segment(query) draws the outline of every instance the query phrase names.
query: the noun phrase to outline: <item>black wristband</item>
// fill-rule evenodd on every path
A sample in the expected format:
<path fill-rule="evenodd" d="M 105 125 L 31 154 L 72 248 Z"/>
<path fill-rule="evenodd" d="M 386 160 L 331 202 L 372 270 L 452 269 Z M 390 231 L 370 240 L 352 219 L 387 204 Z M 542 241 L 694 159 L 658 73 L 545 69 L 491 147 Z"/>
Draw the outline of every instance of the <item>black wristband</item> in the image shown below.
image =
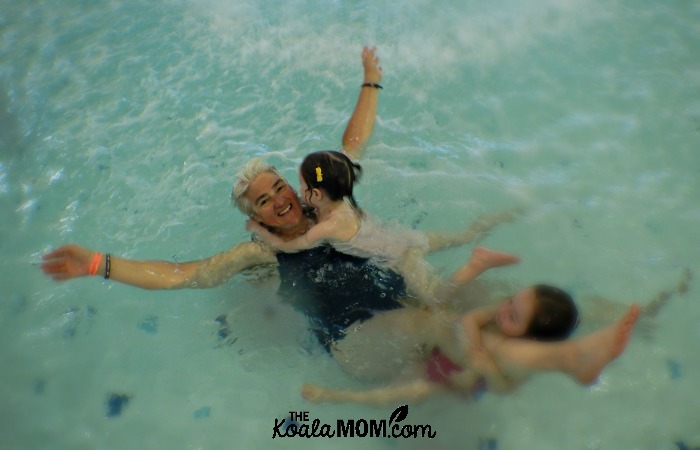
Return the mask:
<path fill-rule="evenodd" d="M 363 87 L 370 87 L 378 89 L 383 89 L 383 88 L 380 84 L 374 83 L 364 83 L 360 86 Z"/>
<path fill-rule="evenodd" d="M 107 279 L 111 278 L 110 277 L 111 265 L 111 261 L 110 254 L 106 254 L 106 261 L 105 274 L 104 278 Z"/>

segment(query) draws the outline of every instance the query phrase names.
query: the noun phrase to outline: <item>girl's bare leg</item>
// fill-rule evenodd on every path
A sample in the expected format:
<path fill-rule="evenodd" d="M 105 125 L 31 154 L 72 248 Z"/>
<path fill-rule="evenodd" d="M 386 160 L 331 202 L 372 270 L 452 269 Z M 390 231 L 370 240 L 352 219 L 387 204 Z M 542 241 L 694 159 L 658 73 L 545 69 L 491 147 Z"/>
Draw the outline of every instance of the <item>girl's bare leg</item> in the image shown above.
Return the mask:
<path fill-rule="evenodd" d="M 587 385 L 595 382 L 604 367 L 620 355 L 626 347 L 640 313 L 640 305 L 634 304 L 628 310 L 624 316 L 616 322 L 600 330 L 581 338 L 558 342 L 544 343 L 522 339 L 504 339 L 483 333 L 483 344 L 490 353 L 503 373 L 517 377 L 526 377 L 536 372 L 549 371 L 562 371 L 581 384 Z"/>
<path fill-rule="evenodd" d="M 519 263 L 519 257 L 512 254 L 496 251 L 483 247 L 476 247 L 473 251 L 470 260 L 453 274 L 450 280 L 457 285 L 463 284 L 473 280 L 487 269 Z"/>
<path fill-rule="evenodd" d="M 486 235 L 492 229 L 499 224 L 505 222 L 511 222 L 521 214 L 521 211 L 513 211 L 515 212 L 490 215 L 486 215 L 481 217 L 465 231 L 456 233 L 445 233 L 427 232 L 429 244 L 429 252 L 433 252 L 470 243 Z"/>
<path fill-rule="evenodd" d="M 432 307 L 441 304 L 446 299 L 455 287 L 450 284 L 437 273 L 434 267 L 425 260 L 422 252 L 416 249 L 409 249 L 403 255 L 396 269 L 403 277 L 408 291 L 410 295 L 418 299 L 419 303 Z"/>
<path fill-rule="evenodd" d="M 431 306 L 442 305 L 453 297 L 457 289 L 474 279 L 488 269 L 519 263 L 519 257 L 511 254 L 496 251 L 483 247 L 476 247 L 467 263 L 453 274 L 448 282 L 437 274 L 433 267 L 425 261 L 421 253 L 413 249 L 406 251 L 397 269 L 403 276 L 409 292 L 416 296 L 422 303 Z"/>

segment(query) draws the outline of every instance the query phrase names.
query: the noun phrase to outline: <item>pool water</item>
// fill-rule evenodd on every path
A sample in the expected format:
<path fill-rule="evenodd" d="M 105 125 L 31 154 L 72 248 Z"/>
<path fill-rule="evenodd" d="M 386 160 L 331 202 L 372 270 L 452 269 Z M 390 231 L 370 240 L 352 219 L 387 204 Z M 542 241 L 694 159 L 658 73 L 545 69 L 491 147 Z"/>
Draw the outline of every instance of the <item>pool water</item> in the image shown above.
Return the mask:
<path fill-rule="evenodd" d="M 339 419 L 387 419 L 394 409 L 347 405 L 309 405 L 298 394 L 304 381 L 359 390 L 311 339 L 304 318 L 277 299 L 270 282 L 238 277 L 216 289 L 163 292 L 144 291 L 95 278 L 56 283 L 43 276 L 37 265 L 45 252 L 69 241 L 129 258 L 184 261 L 206 257 L 248 239 L 243 217 L 229 202 L 233 173 L 252 156 L 267 155 L 296 185 L 296 166 L 308 151 L 337 148 L 362 80 L 361 45 L 377 45 L 384 70 L 378 120 L 363 162 L 365 174 L 356 194 L 361 206 L 378 216 L 423 230 L 462 230 L 481 215 L 524 207 L 524 216 L 493 231 L 482 244 L 520 254 L 523 263 L 489 275 L 515 285 L 547 280 L 572 290 L 585 312 L 587 298 L 601 295 L 619 304 L 648 303 L 658 291 L 674 287 L 687 267 L 697 276 L 700 220 L 700 4 L 693 2 L 546 0 L 529 1 L 369 2 L 339 1 L 294 2 L 219 0 L 152 2 L 129 0 L 94 2 L 0 2 L 0 235 L 2 286 L 0 290 L 0 449 L 184 448 L 336 448 L 611 449 L 679 449 L 700 447 L 696 393 L 700 371 L 700 310 L 696 279 L 635 335 L 625 354 L 607 368 L 596 386 L 584 389 L 558 374 L 540 375 L 509 396 L 484 395 L 477 402 L 445 396 L 410 406 L 409 423 L 430 424 L 437 433 L 435 440 L 366 438 L 272 438 L 275 421 L 299 410 L 330 424 Z M 444 275 L 459 266 L 470 254 L 468 246 L 430 257 Z"/>

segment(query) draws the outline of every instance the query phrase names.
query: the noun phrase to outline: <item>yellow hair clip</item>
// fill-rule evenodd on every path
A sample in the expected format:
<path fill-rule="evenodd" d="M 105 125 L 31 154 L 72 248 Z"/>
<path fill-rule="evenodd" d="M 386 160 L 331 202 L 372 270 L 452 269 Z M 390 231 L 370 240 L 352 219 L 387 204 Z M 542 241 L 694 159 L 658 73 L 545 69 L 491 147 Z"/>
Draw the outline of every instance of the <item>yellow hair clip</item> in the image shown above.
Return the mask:
<path fill-rule="evenodd" d="M 323 181 L 323 177 L 322 170 L 320 166 L 319 166 L 315 168 L 316 174 L 316 181 L 319 182 Z"/>

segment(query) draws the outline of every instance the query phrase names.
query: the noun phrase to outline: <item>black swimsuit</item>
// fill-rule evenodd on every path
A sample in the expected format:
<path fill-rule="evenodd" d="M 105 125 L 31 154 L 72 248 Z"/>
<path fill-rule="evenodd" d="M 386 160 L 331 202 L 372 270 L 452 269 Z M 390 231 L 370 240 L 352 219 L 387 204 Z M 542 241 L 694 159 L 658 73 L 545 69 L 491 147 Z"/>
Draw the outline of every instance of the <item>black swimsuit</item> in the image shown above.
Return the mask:
<path fill-rule="evenodd" d="M 395 272 L 369 263 L 367 259 L 355 257 L 338 252 L 328 245 L 294 253 L 277 253 L 281 283 L 279 290 L 280 295 L 296 309 L 304 313 L 311 321 L 311 329 L 324 347 L 328 350 L 331 343 L 343 338 L 345 329 L 353 323 L 371 318 L 376 312 L 396 309 L 402 307 L 399 300 L 405 296 L 406 288 L 403 278 Z"/>

